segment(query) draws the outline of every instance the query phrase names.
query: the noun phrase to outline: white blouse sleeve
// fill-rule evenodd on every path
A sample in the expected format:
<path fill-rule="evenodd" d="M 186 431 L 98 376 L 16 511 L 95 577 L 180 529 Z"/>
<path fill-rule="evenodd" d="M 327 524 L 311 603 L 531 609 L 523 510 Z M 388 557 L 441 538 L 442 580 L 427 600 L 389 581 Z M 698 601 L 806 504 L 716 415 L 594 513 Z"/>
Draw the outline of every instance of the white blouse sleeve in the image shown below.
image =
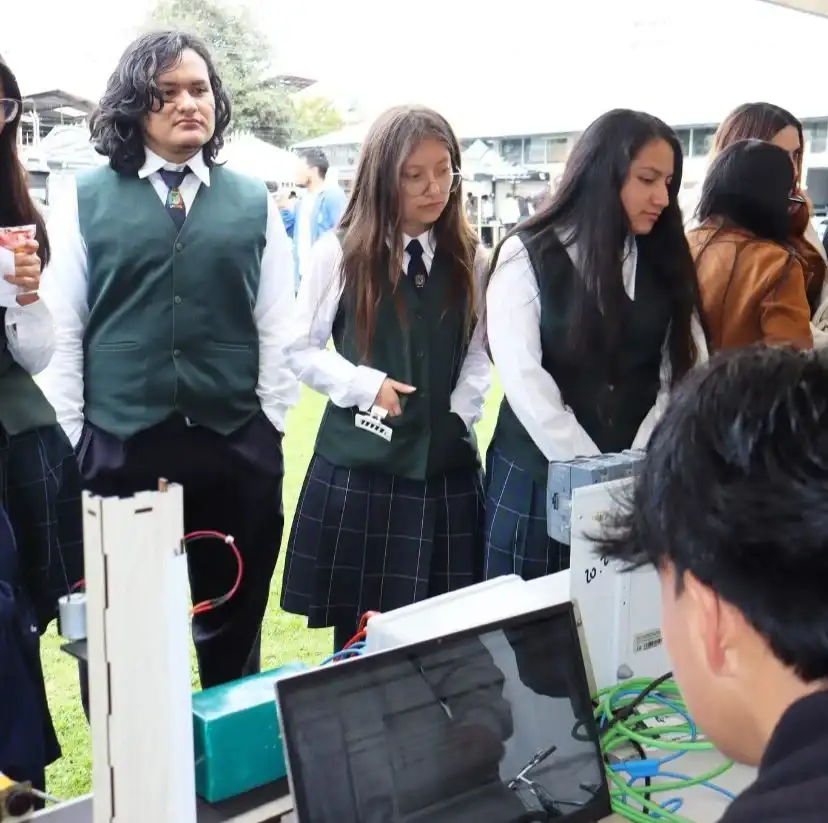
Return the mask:
<path fill-rule="evenodd" d="M 564 405 L 560 390 L 552 376 L 543 368 L 540 329 L 540 302 L 535 275 L 527 251 L 517 235 L 507 238 L 501 249 L 498 263 L 490 281 L 486 299 L 487 313 L 486 317 L 489 346 L 506 397 L 516 416 L 548 461 L 565 461 L 580 457 L 600 454 L 599 449 L 578 421 L 572 410 Z"/>
<path fill-rule="evenodd" d="M 372 368 L 352 363 L 328 345 L 343 289 L 341 275 L 342 249 L 336 233 L 331 232 L 319 239 L 312 249 L 308 271 L 302 280 L 296 302 L 296 308 L 287 338 L 285 350 L 287 366 L 298 380 L 321 394 L 327 395 L 334 404 L 344 408 L 357 407 L 364 412 L 370 409 L 387 375 Z"/>

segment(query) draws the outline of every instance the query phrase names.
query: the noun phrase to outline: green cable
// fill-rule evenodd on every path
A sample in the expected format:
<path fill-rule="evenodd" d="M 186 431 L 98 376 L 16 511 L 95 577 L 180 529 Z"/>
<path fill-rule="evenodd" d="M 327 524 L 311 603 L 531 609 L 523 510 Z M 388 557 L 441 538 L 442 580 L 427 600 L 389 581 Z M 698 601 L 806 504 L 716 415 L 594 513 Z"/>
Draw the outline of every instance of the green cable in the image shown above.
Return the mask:
<path fill-rule="evenodd" d="M 643 748 L 656 749 L 669 753 L 715 750 L 714 746 L 707 741 L 690 740 L 686 741 L 664 739 L 664 735 L 692 735 L 693 729 L 687 722 L 666 724 L 667 719 L 682 716 L 665 704 L 633 714 L 628 719 L 623 717 L 624 710 L 636 709 L 639 704 L 647 706 L 647 698 L 640 700 L 640 694 L 645 691 L 674 705 L 682 711 L 689 714 L 677 685 L 671 680 L 666 680 L 653 689 L 651 680 L 639 678 L 626 681 L 600 691 L 595 698 L 596 703 L 595 716 L 599 723 L 602 718 L 610 718 L 611 726 L 601 738 L 602 751 L 607 758 L 617 750 L 635 744 Z M 608 767 L 607 772 L 613 811 L 633 823 L 694 823 L 690 819 L 677 813 L 666 810 L 648 797 L 663 792 L 679 792 L 715 779 L 730 769 L 732 761 L 724 760 L 721 764 L 701 775 L 685 779 L 660 782 L 641 788 L 630 788 L 623 775 Z M 663 728 L 645 725 L 645 721 L 654 721 L 665 724 Z"/>

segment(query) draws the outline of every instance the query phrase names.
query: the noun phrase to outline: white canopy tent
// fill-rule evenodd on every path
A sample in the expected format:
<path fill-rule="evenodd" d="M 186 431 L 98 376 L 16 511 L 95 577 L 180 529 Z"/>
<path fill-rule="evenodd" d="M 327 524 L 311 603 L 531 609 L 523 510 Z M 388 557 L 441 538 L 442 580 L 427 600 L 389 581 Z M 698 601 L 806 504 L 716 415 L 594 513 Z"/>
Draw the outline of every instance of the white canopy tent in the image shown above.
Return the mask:
<path fill-rule="evenodd" d="M 239 134 L 229 138 L 218 158 L 218 162 L 226 164 L 228 168 L 243 174 L 263 180 L 267 183 L 290 186 L 294 184 L 298 160 L 297 156 L 292 152 L 272 145 L 250 134 Z"/>

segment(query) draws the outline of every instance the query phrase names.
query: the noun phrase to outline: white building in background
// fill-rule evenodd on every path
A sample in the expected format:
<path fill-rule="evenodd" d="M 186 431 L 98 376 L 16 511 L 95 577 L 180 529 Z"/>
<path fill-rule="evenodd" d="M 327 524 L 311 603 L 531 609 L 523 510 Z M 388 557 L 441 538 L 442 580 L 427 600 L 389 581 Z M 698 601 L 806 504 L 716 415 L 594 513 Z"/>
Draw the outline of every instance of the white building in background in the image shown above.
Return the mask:
<path fill-rule="evenodd" d="M 468 61 L 460 70 L 442 73 L 440 83 L 399 79 L 380 101 L 375 88 L 391 80 L 389 73 L 364 86 L 371 104 L 366 121 L 381 108 L 401 102 L 423 102 L 442 112 L 452 123 L 465 148 L 480 139 L 513 164 L 558 177 L 576 137 L 586 125 L 603 112 L 618 106 L 654 113 L 675 128 L 685 152 L 684 189 L 689 201 L 703 178 L 712 137 L 720 120 L 737 105 L 749 101 L 766 100 L 791 110 L 804 124 L 806 182 L 816 205 L 828 212 L 828 105 L 818 59 L 828 41 L 828 20 L 757 0 L 695 0 L 691 16 L 685 4 L 652 0 L 629 0 L 612 4 L 589 0 L 580 6 L 547 4 L 513 32 L 493 28 L 491 41 L 484 50 L 469 42 Z M 323 148 L 345 184 L 352 177 L 367 121 L 296 145 Z M 790 54 L 790 61 L 780 60 L 780 54 Z"/>

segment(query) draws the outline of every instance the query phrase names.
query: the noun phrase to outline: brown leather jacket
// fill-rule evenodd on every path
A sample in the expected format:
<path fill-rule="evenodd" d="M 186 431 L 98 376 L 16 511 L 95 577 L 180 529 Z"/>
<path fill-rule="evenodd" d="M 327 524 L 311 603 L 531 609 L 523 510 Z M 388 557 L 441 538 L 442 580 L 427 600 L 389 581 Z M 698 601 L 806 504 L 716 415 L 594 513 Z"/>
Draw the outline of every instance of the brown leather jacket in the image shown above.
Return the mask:
<path fill-rule="evenodd" d="M 809 348 L 814 345 L 810 322 L 812 308 L 808 298 L 812 268 L 807 260 L 795 248 L 759 238 L 743 229 L 733 226 L 722 226 L 719 220 L 711 219 L 687 234 L 691 252 L 696 263 L 704 317 L 711 351 L 742 347 L 763 342 L 769 344 L 790 344 L 798 348 Z M 821 288 L 822 280 L 820 276 L 817 288 Z"/>

